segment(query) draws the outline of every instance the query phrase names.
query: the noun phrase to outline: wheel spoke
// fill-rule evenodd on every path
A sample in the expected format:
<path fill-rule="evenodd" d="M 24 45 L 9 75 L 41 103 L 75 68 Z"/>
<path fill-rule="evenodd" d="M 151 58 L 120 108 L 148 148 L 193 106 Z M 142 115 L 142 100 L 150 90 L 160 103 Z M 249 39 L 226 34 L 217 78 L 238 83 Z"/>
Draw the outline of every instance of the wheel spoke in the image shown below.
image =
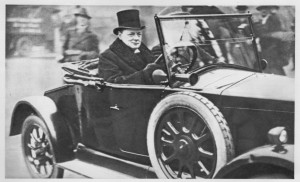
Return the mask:
<path fill-rule="evenodd" d="M 45 139 L 45 134 L 41 128 L 38 129 L 39 139 L 40 141 L 44 141 Z"/>
<path fill-rule="evenodd" d="M 35 167 L 38 173 L 41 173 L 41 169 L 40 164 L 36 164 Z"/>
<path fill-rule="evenodd" d="M 211 135 L 208 133 L 201 135 L 200 137 L 196 139 L 197 146 L 200 146 L 201 144 L 209 139 L 210 139 Z"/>
<path fill-rule="evenodd" d="M 200 167 L 201 168 L 200 171 L 205 173 L 206 175 L 210 175 L 208 174 L 210 173 L 201 161 L 198 161 L 198 164 Z"/>
<path fill-rule="evenodd" d="M 26 157 L 28 158 L 29 162 L 33 163 L 34 161 L 34 159 L 30 156 Z"/>
<path fill-rule="evenodd" d="M 183 130 L 184 130 L 184 124 L 185 120 L 184 115 L 184 111 L 182 110 L 178 110 L 180 111 L 176 111 L 178 112 L 176 113 L 178 117 L 178 119 L 177 123 L 178 123 L 180 128 Z"/>
<path fill-rule="evenodd" d="M 34 128 L 32 132 L 33 136 L 36 141 L 41 142 L 39 136 L 39 134 L 36 128 Z"/>
<path fill-rule="evenodd" d="M 41 128 L 38 128 L 37 131 L 37 138 L 40 140 L 42 138 L 43 134 L 43 132 Z"/>
<path fill-rule="evenodd" d="M 39 173 L 38 169 L 37 171 L 37 166 L 31 163 L 30 166 L 31 164 L 31 168 L 34 172 L 35 173 Z"/>
<path fill-rule="evenodd" d="M 32 157 L 35 158 L 37 157 L 35 150 L 31 149 L 30 152 Z"/>
<path fill-rule="evenodd" d="M 179 162 L 179 167 L 177 176 L 178 178 L 182 178 L 183 167 L 185 167 L 180 163 Z"/>
<path fill-rule="evenodd" d="M 173 141 L 165 139 L 163 136 L 161 139 L 163 147 L 164 146 L 173 146 Z"/>
<path fill-rule="evenodd" d="M 195 174 L 194 169 L 192 164 L 188 165 L 187 167 L 190 172 L 191 178 L 195 178 Z"/>
<path fill-rule="evenodd" d="M 193 117 L 193 120 L 192 118 L 191 123 L 189 129 L 190 133 L 194 133 L 195 129 L 196 131 L 197 125 L 197 118 Z"/>
<path fill-rule="evenodd" d="M 38 142 L 34 137 L 31 132 L 30 137 L 30 143 L 33 148 L 36 148 L 36 142 Z"/>
<path fill-rule="evenodd" d="M 36 135 L 35 137 L 33 133 L 30 133 L 31 139 L 35 141 L 33 142 L 39 142 L 39 141 L 36 137 Z M 35 130 L 34 129 L 34 131 L 35 131 Z"/>
<path fill-rule="evenodd" d="M 166 130 L 167 129 L 162 129 L 162 132 L 169 136 L 171 136 L 171 133 Z"/>
<path fill-rule="evenodd" d="M 53 155 L 52 155 L 48 152 L 47 153 L 46 151 L 45 156 L 48 157 L 51 161 L 53 157 Z"/>
<path fill-rule="evenodd" d="M 167 126 L 169 130 L 170 129 L 172 133 L 172 134 L 176 135 L 180 134 L 179 133 L 176 128 L 175 128 L 171 122 L 167 122 Z"/>
<path fill-rule="evenodd" d="M 50 174 L 52 170 L 52 166 L 48 160 L 46 163 L 47 173 L 49 171 Z"/>
<path fill-rule="evenodd" d="M 205 125 L 200 134 L 200 136 L 204 135 L 205 131 L 206 133 L 207 127 L 206 125 Z"/>
<path fill-rule="evenodd" d="M 209 158 L 209 159 L 213 159 L 214 155 L 213 157 L 213 153 L 205 150 L 201 147 L 199 147 L 198 150 L 200 153 L 198 154 L 202 157 Z"/>
<path fill-rule="evenodd" d="M 41 165 L 40 168 L 40 172 L 42 175 L 46 175 L 47 174 L 46 169 L 44 165 Z"/>
<path fill-rule="evenodd" d="M 34 149 L 34 148 L 31 143 L 27 143 L 27 145 L 30 149 Z"/>
<path fill-rule="evenodd" d="M 169 157 L 165 157 L 167 158 L 163 161 L 167 164 L 169 164 L 176 159 L 177 159 L 176 156 L 177 156 L 176 153 L 171 154 Z"/>

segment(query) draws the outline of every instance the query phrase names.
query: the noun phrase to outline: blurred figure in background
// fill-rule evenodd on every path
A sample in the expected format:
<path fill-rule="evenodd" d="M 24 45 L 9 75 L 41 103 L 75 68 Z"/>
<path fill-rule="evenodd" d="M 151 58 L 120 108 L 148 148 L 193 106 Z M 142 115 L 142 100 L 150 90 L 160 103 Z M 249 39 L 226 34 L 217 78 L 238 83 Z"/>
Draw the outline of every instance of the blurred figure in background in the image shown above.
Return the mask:
<path fill-rule="evenodd" d="M 274 10 L 274 6 L 258 6 L 256 9 L 260 12 L 261 16 L 261 18 L 259 22 L 255 24 L 255 31 L 259 40 L 258 42 L 259 42 L 261 49 L 261 56 L 259 56 L 263 59 L 266 59 L 268 62 L 268 66 L 264 72 L 269 73 L 271 73 L 281 75 L 285 75 L 285 73 L 282 67 L 286 64 L 283 57 L 282 58 L 282 53 L 281 40 L 273 36 L 272 35 L 276 32 L 282 32 L 281 23 L 276 13 L 272 13 L 271 9 L 272 10 Z"/>
<path fill-rule="evenodd" d="M 97 58 L 99 55 L 99 50 L 98 46 L 99 42 L 97 35 L 90 31 L 90 21 L 91 17 L 88 14 L 85 8 L 77 8 L 77 10 L 74 14 L 76 19 L 76 24 L 77 25 L 68 27 L 65 33 L 65 39 L 63 45 L 63 58 L 58 61 L 61 62 L 72 62 L 92 59 Z"/>
<path fill-rule="evenodd" d="M 248 7 L 249 6 L 240 5 L 235 7 L 237 8 L 236 9 L 239 14 L 242 14 L 247 13 Z"/>
<path fill-rule="evenodd" d="M 74 14 L 74 9 L 69 9 L 65 11 L 64 10 L 62 17 L 62 21 L 60 27 L 60 33 L 61 37 L 60 37 L 62 42 L 64 42 L 66 39 L 66 37 L 68 30 L 73 29 L 75 29 L 76 24 L 76 20 Z"/>
<path fill-rule="evenodd" d="M 277 14 L 278 10 L 279 10 L 279 6 L 270 6 L 270 10 L 271 14 Z"/>

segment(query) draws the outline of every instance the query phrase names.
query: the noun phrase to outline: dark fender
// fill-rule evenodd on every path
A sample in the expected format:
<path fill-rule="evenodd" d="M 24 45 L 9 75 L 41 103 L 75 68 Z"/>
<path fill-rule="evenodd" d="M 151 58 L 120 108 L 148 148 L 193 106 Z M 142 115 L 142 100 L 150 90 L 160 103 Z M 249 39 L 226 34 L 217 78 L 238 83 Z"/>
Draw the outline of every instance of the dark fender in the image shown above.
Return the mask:
<path fill-rule="evenodd" d="M 30 96 L 32 97 L 27 97 L 18 102 L 14 108 L 11 123 L 10 132 L 10 136 L 17 135 L 21 133 L 22 126 L 24 121 L 28 116 L 32 114 L 36 115 L 42 119 L 45 123 L 51 136 L 51 140 L 54 146 L 54 151 L 56 158 L 56 162 L 61 162 L 73 159 L 74 158 L 72 136 L 71 138 L 70 128 L 68 128 L 67 124 L 57 110 L 56 104 L 50 98 L 43 96 Z"/>
<path fill-rule="evenodd" d="M 276 173 L 280 173 L 286 175 L 287 177 L 294 178 L 294 144 L 283 144 L 284 150 L 280 152 L 274 151 L 274 145 L 267 145 L 253 149 L 235 158 L 218 171 L 214 178 L 222 179 L 243 178 L 248 178 L 261 174 Z"/>

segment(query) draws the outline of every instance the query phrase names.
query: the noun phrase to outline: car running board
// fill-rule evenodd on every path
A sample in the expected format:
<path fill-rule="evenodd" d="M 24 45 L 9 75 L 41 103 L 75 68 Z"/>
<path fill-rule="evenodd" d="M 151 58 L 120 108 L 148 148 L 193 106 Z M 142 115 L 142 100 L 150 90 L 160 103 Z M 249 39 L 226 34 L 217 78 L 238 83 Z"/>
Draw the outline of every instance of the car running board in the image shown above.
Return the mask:
<path fill-rule="evenodd" d="M 81 160 L 79 155 L 75 159 L 67 162 L 57 163 L 57 166 L 83 176 L 87 178 L 104 179 L 133 179 L 137 178 L 142 179 L 153 178 L 157 178 L 157 177 L 152 167 L 148 166 L 117 158 L 97 151 L 97 156 L 88 156 L 91 162 L 85 160 Z M 89 149 L 84 149 L 87 150 Z"/>

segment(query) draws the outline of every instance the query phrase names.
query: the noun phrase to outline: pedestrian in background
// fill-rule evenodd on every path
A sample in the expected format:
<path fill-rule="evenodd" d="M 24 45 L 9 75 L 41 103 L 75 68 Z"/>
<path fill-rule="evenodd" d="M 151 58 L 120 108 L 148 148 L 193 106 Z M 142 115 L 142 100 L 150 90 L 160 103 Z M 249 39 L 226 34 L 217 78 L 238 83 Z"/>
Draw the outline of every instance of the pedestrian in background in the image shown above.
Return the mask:
<path fill-rule="evenodd" d="M 249 7 L 244 5 L 240 5 L 235 7 L 238 13 L 241 14 L 247 13 L 248 8 Z"/>
<path fill-rule="evenodd" d="M 259 22 L 255 24 L 255 31 L 259 39 L 259 43 L 261 48 L 261 53 L 260 57 L 267 60 L 268 62 L 268 66 L 265 71 L 267 73 L 271 73 L 281 75 L 285 75 L 283 68 L 285 64 L 284 58 L 283 58 L 281 53 L 282 49 L 281 44 L 281 40 L 272 36 L 275 32 L 279 32 L 282 31 L 281 24 L 281 23 L 276 13 L 270 11 L 273 9 L 271 8 L 275 9 L 271 6 L 258 6 L 256 9 L 260 12 L 261 16 Z"/>
<path fill-rule="evenodd" d="M 58 61 L 61 62 L 72 62 L 97 58 L 99 55 L 99 50 L 98 46 L 99 42 L 97 35 L 93 33 L 90 29 L 90 21 L 89 21 L 91 18 L 88 14 L 85 8 L 77 8 L 77 10 L 74 14 L 76 19 L 76 25 L 72 26 L 68 29 L 67 30 L 65 36 L 65 40 L 63 44 L 63 58 Z"/>

